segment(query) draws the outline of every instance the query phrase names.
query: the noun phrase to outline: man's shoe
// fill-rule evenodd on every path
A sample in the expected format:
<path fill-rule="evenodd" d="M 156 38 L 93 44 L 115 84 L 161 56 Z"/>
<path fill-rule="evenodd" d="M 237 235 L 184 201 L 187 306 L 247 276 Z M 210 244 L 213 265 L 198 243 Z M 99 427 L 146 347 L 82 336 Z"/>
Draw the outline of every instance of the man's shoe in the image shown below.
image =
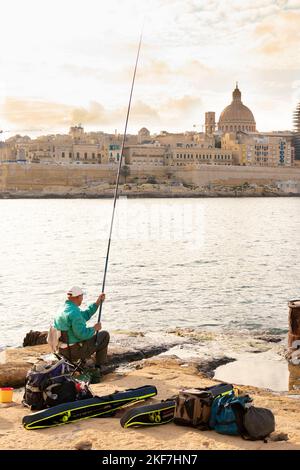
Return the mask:
<path fill-rule="evenodd" d="M 100 369 L 101 368 L 95 368 L 91 370 L 91 379 L 90 383 L 92 384 L 96 384 L 100 382 L 101 380 L 102 375 Z"/>

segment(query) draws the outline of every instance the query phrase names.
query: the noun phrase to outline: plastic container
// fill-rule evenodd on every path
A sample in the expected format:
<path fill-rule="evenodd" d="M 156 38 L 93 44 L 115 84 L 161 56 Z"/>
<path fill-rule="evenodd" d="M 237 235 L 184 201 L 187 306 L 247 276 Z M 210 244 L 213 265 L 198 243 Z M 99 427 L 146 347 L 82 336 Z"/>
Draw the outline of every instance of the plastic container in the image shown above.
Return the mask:
<path fill-rule="evenodd" d="M 0 388 L 0 403 L 5 403 L 12 402 L 13 392 L 14 389 L 10 387 L 2 387 L 4 388 Z"/>

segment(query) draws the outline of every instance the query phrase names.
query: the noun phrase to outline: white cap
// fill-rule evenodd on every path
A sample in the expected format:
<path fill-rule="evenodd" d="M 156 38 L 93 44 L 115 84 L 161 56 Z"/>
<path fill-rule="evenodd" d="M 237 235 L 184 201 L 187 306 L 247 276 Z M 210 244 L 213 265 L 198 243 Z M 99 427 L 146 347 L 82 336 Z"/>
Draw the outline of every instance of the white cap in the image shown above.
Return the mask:
<path fill-rule="evenodd" d="M 85 293 L 81 288 L 77 286 L 73 286 L 72 288 L 68 290 L 67 295 L 69 295 L 73 297 L 78 297 L 76 296 L 84 295 Z"/>

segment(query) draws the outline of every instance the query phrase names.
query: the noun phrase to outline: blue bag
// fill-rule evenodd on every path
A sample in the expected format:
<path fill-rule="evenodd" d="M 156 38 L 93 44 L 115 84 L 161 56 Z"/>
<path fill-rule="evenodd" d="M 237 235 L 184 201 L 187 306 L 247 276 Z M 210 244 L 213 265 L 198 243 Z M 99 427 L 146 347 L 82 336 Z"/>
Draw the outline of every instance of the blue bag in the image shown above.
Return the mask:
<path fill-rule="evenodd" d="M 242 415 L 244 415 L 247 404 L 253 400 L 248 395 L 240 396 L 235 396 L 233 391 L 231 393 L 215 399 L 212 404 L 211 413 L 209 424 L 209 427 L 219 433 L 230 435 L 241 435 L 244 433 L 243 428 Z"/>
<path fill-rule="evenodd" d="M 40 410 L 58 404 L 63 401 L 72 401 L 77 399 L 77 395 L 76 382 L 72 375 L 74 372 L 75 367 L 67 362 L 63 358 L 54 364 L 36 364 L 27 372 L 24 395 L 22 402 L 24 406 L 30 407 L 33 410 Z M 92 396 L 89 391 L 88 397 Z"/>

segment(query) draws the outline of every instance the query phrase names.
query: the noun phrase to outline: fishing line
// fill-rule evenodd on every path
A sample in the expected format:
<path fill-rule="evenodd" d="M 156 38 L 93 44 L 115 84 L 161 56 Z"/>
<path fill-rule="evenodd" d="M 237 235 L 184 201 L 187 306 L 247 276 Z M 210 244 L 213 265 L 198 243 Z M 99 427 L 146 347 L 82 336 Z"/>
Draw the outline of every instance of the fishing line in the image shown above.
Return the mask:
<path fill-rule="evenodd" d="M 128 105 L 124 131 L 121 148 L 121 152 L 119 162 L 114 195 L 113 208 L 110 227 L 108 244 L 107 249 L 104 272 L 103 280 L 102 285 L 102 293 L 105 289 L 106 277 L 107 273 L 110 250 L 112 235 L 113 226 L 115 213 L 116 203 L 118 195 L 120 175 L 123 157 L 125 141 L 126 140 L 127 128 L 129 117 L 134 86 L 137 68 L 140 53 L 143 31 L 143 27 L 140 36 L 137 54 L 135 64 Z M 103 302 L 101 301 L 99 306 L 98 323 L 99 323 L 101 319 L 102 309 Z M 97 330 L 96 339 L 96 345 L 98 345 L 98 332 Z"/>

